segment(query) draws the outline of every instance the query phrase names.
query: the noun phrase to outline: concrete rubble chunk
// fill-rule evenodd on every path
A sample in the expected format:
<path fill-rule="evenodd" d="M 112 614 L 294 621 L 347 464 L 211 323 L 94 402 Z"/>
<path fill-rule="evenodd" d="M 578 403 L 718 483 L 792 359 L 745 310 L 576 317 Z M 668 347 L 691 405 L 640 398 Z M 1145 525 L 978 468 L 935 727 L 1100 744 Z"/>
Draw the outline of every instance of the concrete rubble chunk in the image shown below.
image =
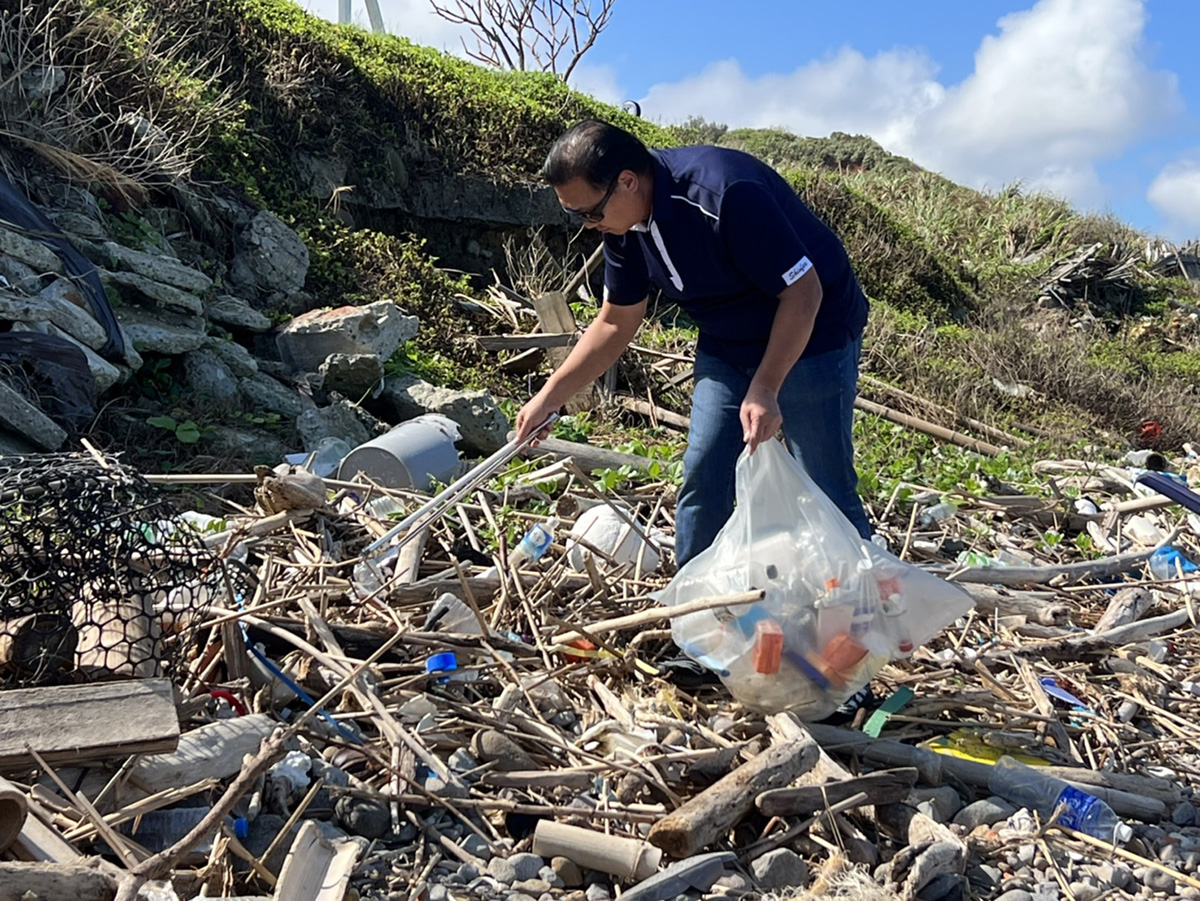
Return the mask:
<path fill-rule="evenodd" d="M 401 419 L 410 419 L 425 413 L 437 413 L 445 416 L 459 425 L 462 442 L 469 447 L 485 454 L 494 452 L 506 443 L 510 424 L 489 392 L 480 390 L 458 390 L 439 387 L 412 376 L 396 376 L 386 381 L 383 395 L 393 406 Z"/>
<path fill-rule="evenodd" d="M 0 289 L 0 320 L 18 321 L 30 323 L 49 322 L 59 327 L 93 349 L 102 348 L 106 340 L 106 334 L 102 326 L 83 308 L 72 299 L 77 296 L 82 303 L 82 295 L 66 280 L 57 280 L 35 297 L 29 297 Z"/>
<path fill-rule="evenodd" d="M 210 336 L 204 340 L 203 347 L 221 359 L 234 375 L 240 378 L 251 376 L 259 371 L 258 361 L 245 347 L 235 342 Z"/>
<path fill-rule="evenodd" d="M 361 307 L 345 306 L 330 310 L 315 310 L 298 316 L 282 328 L 275 339 L 282 359 L 295 369 L 316 372 L 331 354 L 369 354 L 386 361 L 404 343 L 417 335 L 419 324 L 417 317 L 405 314 L 391 301 L 378 301 Z"/>
<path fill-rule="evenodd" d="M 221 358 L 208 350 L 201 348 L 183 355 L 184 368 L 188 386 L 198 395 L 224 405 L 233 404 L 242 398 L 237 378 Z"/>
<path fill-rule="evenodd" d="M 63 272 L 63 263 L 55 252 L 40 242 L 10 229 L 0 227 L 0 253 L 13 257 L 40 273 L 45 274 L 52 273 L 57 274 Z"/>
<path fill-rule="evenodd" d="M 57 450 L 67 440 L 67 433 L 44 413 L 7 384 L 0 380 L 0 425 L 29 440 L 45 450 Z"/>
<path fill-rule="evenodd" d="M 239 384 L 243 393 L 253 406 L 261 410 L 276 412 L 289 417 L 297 417 L 305 411 L 306 405 L 298 391 L 283 384 L 265 373 L 259 372 L 239 379 Z"/>
<path fill-rule="evenodd" d="M 246 301 L 232 295 L 225 294 L 205 302 L 205 313 L 211 321 L 224 325 L 244 329 L 251 332 L 260 333 L 268 331 L 272 324 L 269 318 L 254 308 Z"/>
<path fill-rule="evenodd" d="M 118 320 L 133 344 L 141 351 L 176 356 L 195 350 L 202 346 L 206 338 L 205 325 L 203 319 L 183 316 L 165 311 L 155 311 L 134 307 L 121 307 L 115 311 Z"/>
<path fill-rule="evenodd" d="M 268 292 L 280 291 L 287 296 L 303 288 L 309 267 L 308 249 L 298 234 L 272 213 L 260 210 L 238 236 L 239 251 L 230 265 L 230 282 Z"/>
<path fill-rule="evenodd" d="M 131 272 L 101 270 L 101 277 L 104 284 L 117 287 L 127 299 L 131 295 L 136 299 L 132 302 L 148 301 L 155 306 L 171 310 L 176 310 L 196 315 L 204 315 L 204 305 L 201 299 L 193 294 L 170 285 L 155 281 L 139 274 Z"/>
<path fill-rule="evenodd" d="M 191 293 L 204 293 L 212 288 L 213 280 L 207 275 L 170 257 L 137 250 L 110 241 L 103 244 L 103 248 L 111 263 L 121 270 L 137 274 L 155 282 L 175 287 Z"/>
<path fill-rule="evenodd" d="M 381 388 L 384 375 L 384 365 L 380 357 L 372 354 L 347 354 L 335 353 L 329 355 L 317 370 L 322 378 L 322 386 L 327 390 L 334 390 L 353 398 L 360 398 L 373 395 Z"/>
<path fill-rule="evenodd" d="M 49 322 L 33 323 L 23 323 L 17 322 L 12 325 L 12 331 L 31 331 L 60 338 L 69 342 L 78 347 L 83 352 L 94 380 L 97 394 L 102 394 L 120 381 L 127 372 L 123 372 L 121 368 L 99 356 L 96 352 L 73 336 Z"/>

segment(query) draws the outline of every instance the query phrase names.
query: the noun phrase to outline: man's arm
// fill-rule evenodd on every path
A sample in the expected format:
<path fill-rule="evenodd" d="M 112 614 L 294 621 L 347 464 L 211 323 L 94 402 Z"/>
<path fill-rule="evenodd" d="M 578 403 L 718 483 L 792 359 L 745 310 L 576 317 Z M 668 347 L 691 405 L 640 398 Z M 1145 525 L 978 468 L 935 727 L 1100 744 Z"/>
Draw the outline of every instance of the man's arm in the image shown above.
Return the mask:
<path fill-rule="evenodd" d="M 783 423 L 778 404 L 778 393 L 786 377 L 802 354 L 810 339 L 823 292 L 816 270 L 812 268 L 779 294 L 779 305 L 772 326 L 765 354 L 754 376 L 740 409 L 740 417 L 744 432 L 744 438 L 752 454 L 760 443 L 773 437 Z"/>
<path fill-rule="evenodd" d="M 635 336 L 647 308 L 647 300 L 643 299 L 640 303 L 632 305 L 617 305 L 604 301 L 597 317 L 588 327 L 561 366 L 553 373 L 539 392 L 522 407 L 517 419 L 517 440 L 522 440 L 552 413 L 556 412 L 573 396 L 604 373 L 618 358 Z"/>

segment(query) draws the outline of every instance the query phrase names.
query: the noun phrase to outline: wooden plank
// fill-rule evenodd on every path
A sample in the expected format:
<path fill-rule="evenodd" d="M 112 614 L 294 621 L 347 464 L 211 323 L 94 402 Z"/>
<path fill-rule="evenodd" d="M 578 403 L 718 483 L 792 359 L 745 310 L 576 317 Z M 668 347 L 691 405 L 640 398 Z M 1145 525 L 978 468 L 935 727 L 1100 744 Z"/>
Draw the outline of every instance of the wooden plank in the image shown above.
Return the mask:
<path fill-rule="evenodd" d="M 565 296 L 562 292 L 552 291 L 532 299 L 542 332 L 550 334 L 575 333 L 578 328 Z M 591 409 L 595 406 L 598 400 L 594 383 L 583 389 L 566 403 L 565 408 L 569 414 Z M 547 349 L 547 358 L 553 368 L 557 369 L 569 355 L 570 349 L 563 347 Z"/>
<path fill-rule="evenodd" d="M 164 678 L 15 690 L 0 693 L 0 772 L 11 772 L 33 764 L 35 759 L 25 750 L 27 743 L 50 763 L 75 762 L 136 754 L 172 751 L 179 745 L 180 729 L 170 681 Z"/>
<path fill-rule="evenodd" d="M 511 350 L 525 350 L 535 348 L 545 349 L 569 347 L 575 344 L 579 337 L 577 332 L 573 331 L 569 333 L 546 333 L 482 336 L 475 338 L 476 342 L 482 349 L 490 351 Z"/>
<path fill-rule="evenodd" d="M 28 803 L 25 793 L 4 779 L 0 777 L 0 853 L 9 848 L 19 836 L 28 815 Z"/>
<path fill-rule="evenodd" d="M 58 864 L 15 862 L 0 862 L 0 901 L 26 901 L 30 898 L 41 899 L 70 899 L 74 901 L 112 901 L 116 896 L 117 885 L 111 876 L 85 864 Z"/>

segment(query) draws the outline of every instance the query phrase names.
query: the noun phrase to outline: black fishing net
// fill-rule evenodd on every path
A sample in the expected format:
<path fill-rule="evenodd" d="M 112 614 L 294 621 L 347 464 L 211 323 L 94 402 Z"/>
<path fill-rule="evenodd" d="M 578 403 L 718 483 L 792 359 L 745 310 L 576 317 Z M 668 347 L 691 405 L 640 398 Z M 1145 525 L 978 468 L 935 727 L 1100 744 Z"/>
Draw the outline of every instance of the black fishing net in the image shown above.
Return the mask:
<path fill-rule="evenodd" d="M 0 456 L 0 689 L 70 683 L 103 679 L 170 675 L 185 657 L 202 606 L 228 606 L 232 593 L 229 571 L 192 528 L 142 476 L 111 459 L 99 460 L 87 454 L 47 454 L 24 456 Z"/>

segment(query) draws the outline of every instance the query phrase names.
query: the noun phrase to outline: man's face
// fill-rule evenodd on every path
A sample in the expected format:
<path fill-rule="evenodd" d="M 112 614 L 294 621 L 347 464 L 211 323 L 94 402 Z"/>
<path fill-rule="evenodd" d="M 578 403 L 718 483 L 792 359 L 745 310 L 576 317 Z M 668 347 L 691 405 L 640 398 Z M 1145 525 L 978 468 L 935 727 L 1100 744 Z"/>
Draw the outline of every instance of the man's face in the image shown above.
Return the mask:
<path fill-rule="evenodd" d="M 629 170 L 624 170 L 605 186 L 597 187 L 580 177 L 554 189 L 562 206 L 576 221 L 580 221 L 584 226 L 604 233 L 623 234 L 632 226 L 645 218 L 641 211 L 636 190 L 637 176 Z"/>

